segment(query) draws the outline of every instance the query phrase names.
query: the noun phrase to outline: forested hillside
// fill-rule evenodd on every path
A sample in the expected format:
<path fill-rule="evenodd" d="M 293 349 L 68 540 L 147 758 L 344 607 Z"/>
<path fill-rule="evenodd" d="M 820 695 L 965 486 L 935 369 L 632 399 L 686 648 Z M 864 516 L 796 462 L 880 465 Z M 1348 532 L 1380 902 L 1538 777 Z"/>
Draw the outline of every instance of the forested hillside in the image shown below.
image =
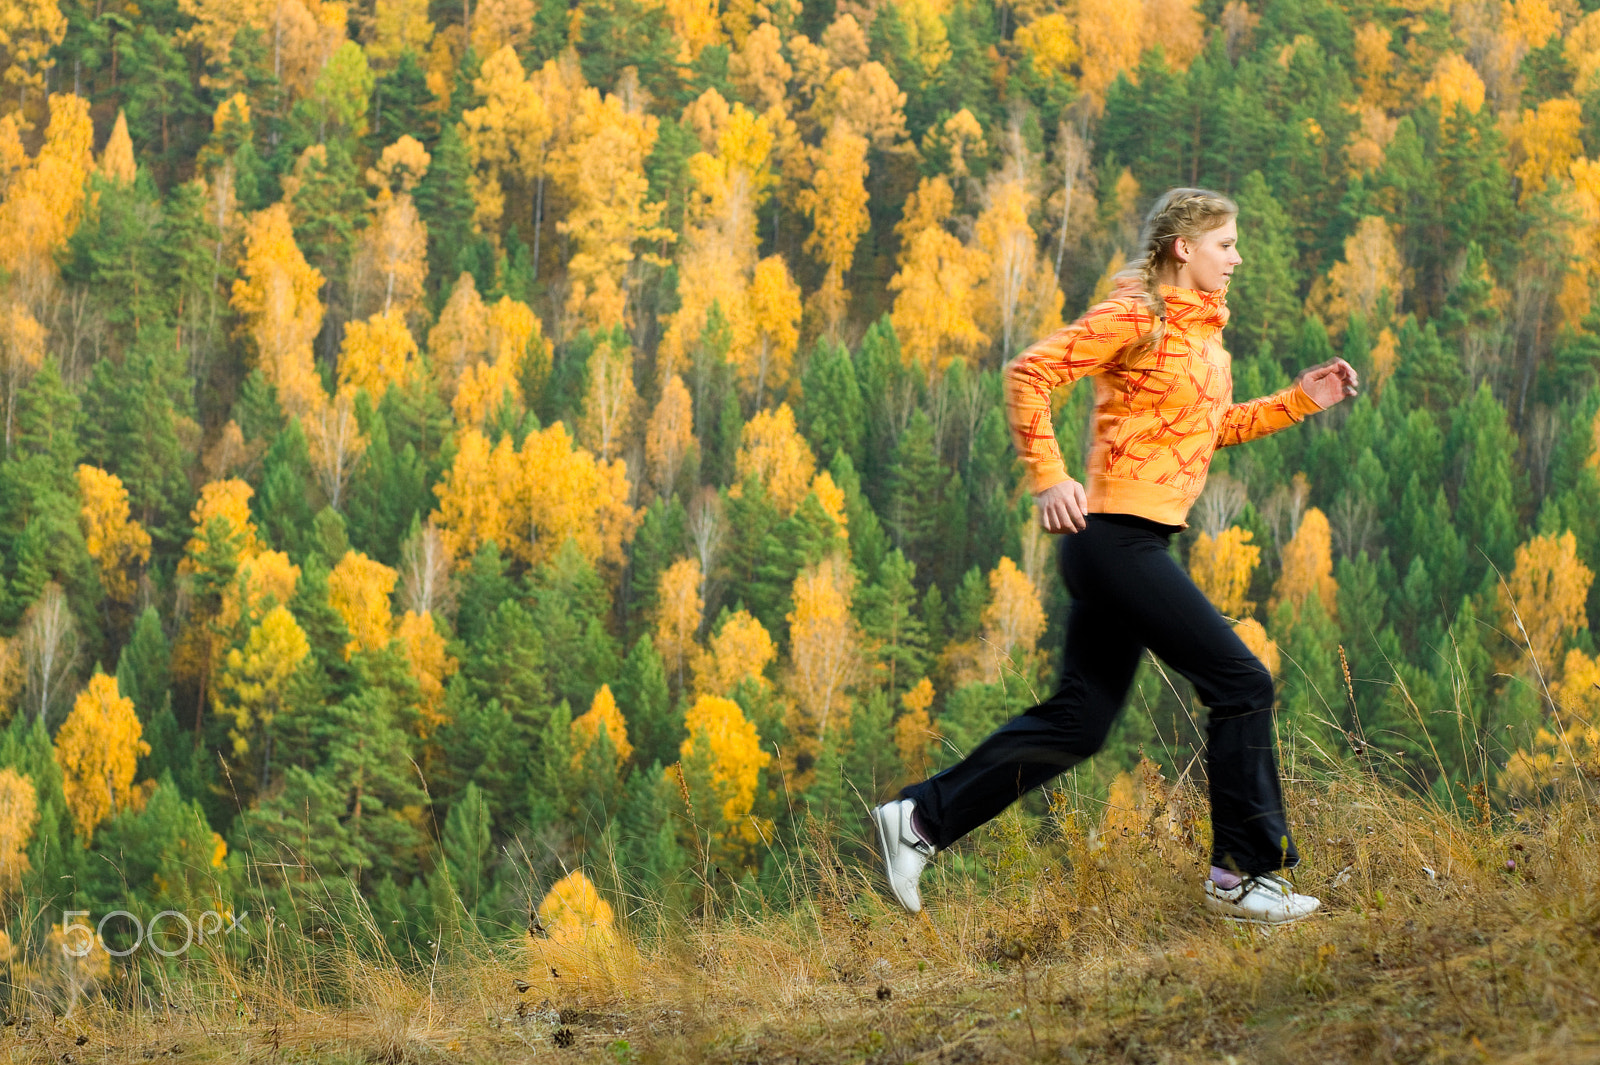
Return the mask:
<path fill-rule="evenodd" d="M 1303 764 L 1359 764 L 1433 801 L 1500 816 L 1600 769 L 1600 590 L 1600 12 L 1590 0 L 1143 0 L 480 0 L 4 0 L 0 89 L 0 635 L 0 892 L 7 958 L 24 983 L 69 980 L 37 959 L 70 911 L 298 910 L 358 891 L 389 944 L 408 957 L 458 910 L 514 931 L 557 880 L 559 904 L 639 921 L 701 913 L 721 896 L 785 901 L 786 864 L 821 838 L 862 839 L 864 806 L 948 761 L 1051 685 L 1067 603 L 1007 435 L 998 373 L 1004 361 L 1105 294 L 1152 199 L 1173 184 L 1210 185 L 1237 198 L 1243 265 L 1228 296 L 1236 398 L 1260 395 L 1338 353 L 1362 372 L 1362 396 L 1271 439 L 1222 452 L 1176 551 L 1279 679 L 1281 738 Z M 1178 777 L 1203 735 L 1204 713 L 1181 680 L 1149 665 L 1107 751 L 1074 785 L 1103 795 L 1142 752 Z M 1090 387 L 1057 397 L 1068 470 L 1080 474 Z M 103 951 L 67 982 L 107 980 Z"/>

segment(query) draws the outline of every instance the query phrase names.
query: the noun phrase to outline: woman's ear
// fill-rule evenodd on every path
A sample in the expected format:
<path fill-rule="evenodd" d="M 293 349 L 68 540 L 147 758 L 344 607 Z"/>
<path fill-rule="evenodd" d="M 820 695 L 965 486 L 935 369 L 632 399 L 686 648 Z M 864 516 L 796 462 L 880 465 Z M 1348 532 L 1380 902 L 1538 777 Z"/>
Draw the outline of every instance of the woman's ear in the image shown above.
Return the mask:
<path fill-rule="evenodd" d="M 1180 236 L 1175 238 L 1172 247 L 1172 254 L 1179 263 L 1186 263 L 1190 261 L 1194 250 L 1186 238 Z"/>

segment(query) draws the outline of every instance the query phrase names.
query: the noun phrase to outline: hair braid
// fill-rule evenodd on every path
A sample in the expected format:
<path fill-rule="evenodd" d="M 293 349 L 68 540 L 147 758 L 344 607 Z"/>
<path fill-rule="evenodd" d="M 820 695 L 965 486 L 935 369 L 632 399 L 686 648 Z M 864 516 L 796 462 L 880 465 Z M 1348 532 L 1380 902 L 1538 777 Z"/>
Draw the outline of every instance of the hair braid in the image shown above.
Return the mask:
<path fill-rule="evenodd" d="M 1128 355 L 1134 359 L 1157 347 L 1166 333 L 1165 301 L 1160 291 L 1160 274 L 1174 260 L 1173 247 L 1179 236 L 1194 241 L 1237 215 L 1237 205 L 1230 199 L 1213 191 L 1195 188 L 1174 188 L 1165 193 L 1152 206 L 1141 229 L 1140 254 L 1128 262 L 1116 276 L 1116 280 L 1136 282 L 1141 300 L 1153 318 L 1153 326 L 1129 346 Z"/>

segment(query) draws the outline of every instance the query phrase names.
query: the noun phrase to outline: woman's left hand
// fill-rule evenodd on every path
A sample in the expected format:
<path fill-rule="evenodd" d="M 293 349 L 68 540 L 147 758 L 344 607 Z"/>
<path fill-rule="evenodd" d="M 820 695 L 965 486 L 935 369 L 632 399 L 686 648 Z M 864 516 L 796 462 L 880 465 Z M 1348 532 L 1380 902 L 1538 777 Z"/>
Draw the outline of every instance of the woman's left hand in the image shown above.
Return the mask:
<path fill-rule="evenodd" d="M 1312 400 L 1325 410 L 1345 399 L 1358 395 L 1359 380 L 1355 369 L 1342 358 L 1337 358 L 1303 371 L 1296 381 Z"/>

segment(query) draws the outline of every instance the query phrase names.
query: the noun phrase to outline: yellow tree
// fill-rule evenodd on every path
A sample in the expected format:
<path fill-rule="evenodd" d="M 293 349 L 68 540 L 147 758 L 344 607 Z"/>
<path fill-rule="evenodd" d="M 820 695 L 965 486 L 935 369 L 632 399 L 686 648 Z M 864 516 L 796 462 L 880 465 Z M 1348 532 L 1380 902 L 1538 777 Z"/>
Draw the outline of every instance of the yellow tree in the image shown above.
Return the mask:
<path fill-rule="evenodd" d="M 798 207 L 811 218 L 813 227 L 804 245 L 827 269 L 821 287 L 816 295 L 817 304 L 830 333 L 836 334 L 844 315 L 849 296 L 843 280 L 852 265 L 856 244 L 868 225 L 867 156 L 869 141 L 854 130 L 846 119 L 835 119 L 823 140 L 818 153 L 812 186 L 800 192 Z"/>
<path fill-rule="evenodd" d="M 756 116 L 741 104 L 735 104 L 716 138 L 716 154 L 702 151 L 690 157 L 688 166 L 693 187 L 685 211 L 690 216 L 682 253 L 678 258 L 680 306 L 666 326 L 657 359 L 663 379 L 682 369 L 691 350 L 704 333 L 711 308 L 716 305 L 730 322 L 735 337 L 750 337 L 751 331 L 741 318 L 747 311 L 746 291 L 758 259 L 757 214 L 775 182 L 768 163 L 774 147 L 774 132 L 766 116 Z"/>
<path fill-rule="evenodd" d="M 387 645 L 392 636 L 390 598 L 398 577 L 397 571 L 355 550 L 349 550 L 329 574 L 329 603 L 343 619 L 353 638 L 343 651 L 347 660 L 354 652 L 378 650 Z"/>
<path fill-rule="evenodd" d="M 536 6 L 533 0 L 479 0 L 469 21 L 471 31 L 470 40 L 474 51 L 479 55 L 495 55 L 501 48 L 517 48 L 525 42 L 532 29 Z"/>
<path fill-rule="evenodd" d="M 528 434 L 519 453 L 515 519 L 523 535 L 512 538 L 511 554 L 534 567 L 554 556 L 569 538 L 590 563 L 606 566 L 615 574 L 625 562 L 624 549 L 642 520 L 642 513 L 629 505 L 630 489 L 623 460 L 601 460 L 585 449 L 575 448 L 564 424 L 558 422 L 541 431 Z"/>
<path fill-rule="evenodd" d="M 1081 0 L 1076 5 L 1073 33 L 1082 56 L 1079 87 L 1089 98 L 1092 111 L 1097 115 L 1103 108 L 1106 91 L 1119 74 L 1136 66 L 1142 46 L 1144 5 L 1126 0 Z"/>
<path fill-rule="evenodd" d="M 239 619 L 250 621 L 260 617 L 265 610 L 276 604 L 287 604 L 292 600 L 301 569 L 291 562 L 286 553 L 274 551 L 261 551 L 241 558 L 237 582 L 224 599 L 222 627 L 230 630 Z"/>
<path fill-rule="evenodd" d="M 633 377 L 633 353 L 629 347 L 615 345 L 608 336 L 597 344 L 588 361 L 588 386 L 578 427 L 579 441 L 605 461 L 621 451 L 625 436 L 630 428 L 638 396 Z"/>
<path fill-rule="evenodd" d="M 1399 97 L 1392 87 L 1391 79 L 1396 55 L 1391 49 L 1392 31 L 1374 22 L 1368 22 L 1357 28 L 1355 36 L 1355 58 L 1357 70 L 1357 81 L 1364 107 L 1381 111 L 1398 105 Z"/>
<path fill-rule="evenodd" d="M 837 553 L 803 569 L 796 578 L 792 590 L 794 607 L 786 616 L 790 629 L 792 675 L 791 688 L 797 698 L 800 726 L 796 731 L 801 747 L 814 752 L 831 725 L 842 728 L 847 691 L 860 670 L 861 633 L 850 611 L 855 577 L 846 560 Z"/>
<path fill-rule="evenodd" d="M 764 113 L 787 102 L 788 86 L 794 71 L 782 52 L 782 34 L 771 22 L 763 22 L 739 41 L 737 50 L 730 56 L 728 67 L 731 82 L 739 97 L 751 103 L 758 112 Z"/>
<path fill-rule="evenodd" d="M 241 558 L 251 556 L 261 550 L 250 514 L 249 501 L 255 492 L 245 481 L 235 478 L 204 484 L 190 515 L 194 532 L 186 547 L 186 556 L 191 559 L 197 556 L 203 547 L 203 538 L 212 522 L 221 518 L 225 535 L 239 538 Z"/>
<path fill-rule="evenodd" d="M 723 38 L 717 0 L 665 0 L 663 7 L 669 17 L 673 36 L 679 43 L 677 62 L 686 67 L 692 65 L 706 47 L 719 44 Z"/>
<path fill-rule="evenodd" d="M 493 541 L 506 550 L 510 548 L 518 477 L 515 456 L 509 435 L 491 449 L 486 437 L 476 428 L 468 428 L 457 434 L 455 455 L 450 468 L 434 490 L 439 499 L 439 507 L 431 517 L 450 556 L 462 565 L 486 543 Z"/>
<path fill-rule="evenodd" d="M 774 254 L 757 263 L 746 297 L 747 309 L 741 320 L 745 334 L 735 346 L 735 373 L 741 392 L 757 408 L 764 406 L 769 388 L 774 395 L 783 395 L 790 385 L 793 357 L 798 346 L 801 311 L 801 289 L 791 278 L 783 258 Z"/>
<path fill-rule="evenodd" d="M 492 448 L 480 431 L 468 428 L 458 434 L 456 458 L 435 491 L 441 503 L 432 516 L 452 557 L 463 566 L 486 541 L 494 540 L 513 557 L 533 567 L 543 564 L 570 538 L 589 562 L 617 570 L 624 562 L 624 548 L 643 518 L 627 501 L 631 492 L 622 460 L 599 461 L 589 451 L 574 447 L 564 424 L 559 422 L 527 436 L 520 451 L 513 450 L 509 435 Z"/>
<path fill-rule="evenodd" d="M 281 708 L 289 683 L 310 653 L 309 640 L 285 605 L 271 608 L 251 629 L 242 646 L 230 649 L 217 682 L 218 712 L 232 718 L 229 731 L 234 756 L 239 759 L 254 749 L 260 759 L 253 768 L 258 792 L 271 784 L 272 754 L 272 724 Z"/>
<path fill-rule="evenodd" d="M 1306 510 L 1293 537 L 1282 553 L 1282 567 L 1268 608 L 1274 615 L 1282 604 L 1289 603 L 1297 615 L 1311 597 L 1317 597 L 1329 618 L 1337 617 L 1337 584 L 1332 574 L 1333 567 L 1330 524 L 1321 509 L 1313 507 Z"/>
<path fill-rule="evenodd" d="M 991 595 L 982 615 L 982 642 L 991 665 L 990 676 L 997 679 L 1005 671 L 1027 675 L 1046 621 L 1034 583 L 1009 558 L 1003 556 L 988 577 Z"/>
<path fill-rule="evenodd" d="M 11 274 L 10 283 L 29 291 L 25 299 L 35 313 L 44 310 L 34 301 L 46 295 L 55 275 L 53 257 L 75 230 L 84 210 L 87 178 L 95 168 L 92 152 L 93 128 L 86 100 L 66 92 L 49 96 L 49 123 L 37 155 L 29 160 L 19 137 L 25 126 L 18 115 L 8 115 L 0 124 L 0 160 L 5 172 L 5 197 L 0 202 L 0 262 Z"/>
<path fill-rule="evenodd" d="M 413 676 L 418 684 L 420 696 L 419 730 L 425 739 L 448 721 L 443 712 L 446 682 L 459 668 L 458 660 L 448 654 L 445 639 L 439 632 L 430 613 L 407 610 L 396 627 L 395 636 L 404 651 Z"/>
<path fill-rule="evenodd" d="M 265 378 L 276 387 L 280 402 L 288 413 L 303 416 L 326 402 L 313 362 L 313 342 L 321 327 L 324 308 L 318 296 L 324 282 L 322 274 L 307 263 L 294 241 L 287 204 L 280 202 L 253 215 L 246 228 L 244 254 L 240 262 L 242 277 L 234 282 L 231 303 L 243 318 Z"/>
<path fill-rule="evenodd" d="M 124 112 L 119 108 L 115 123 L 102 154 L 98 170 L 108 180 L 126 186 L 131 185 L 137 178 L 137 166 Z"/>
<path fill-rule="evenodd" d="M 551 940 L 561 946 L 592 946 L 614 945 L 616 941 L 613 909 L 599 894 L 587 877 L 580 871 L 575 870 L 553 885 L 540 903 L 537 911 L 541 927 L 547 929 Z"/>
<path fill-rule="evenodd" d="M 401 312 L 390 309 L 363 320 L 352 321 L 346 327 L 338 363 L 338 391 L 349 395 L 364 389 L 376 407 L 389 387 L 406 387 L 417 371 L 417 346 Z"/>
<path fill-rule="evenodd" d="M 841 539 L 848 539 L 848 515 L 846 509 L 846 498 L 844 492 L 833 479 L 830 471 L 823 469 L 816 474 L 811 483 L 810 490 L 817 498 L 822 509 L 836 526 L 836 535 Z"/>
<path fill-rule="evenodd" d="M 848 122 L 852 129 L 866 137 L 873 148 L 888 152 L 909 150 L 904 110 L 907 98 L 881 63 L 872 61 L 834 71 L 817 95 L 809 116 L 822 128 L 828 128 L 838 118 Z"/>
<path fill-rule="evenodd" d="M 486 336 L 487 356 L 492 363 L 508 365 L 517 373 L 523 373 L 529 360 L 535 360 L 539 365 L 531 368 L 540 372 L 547 372 L 551 356 L 552 343 L 543 336 L 541 321 L 527 304 L 503 295 L 488 311 Z"/>
<path fill-rule="evenodd" d="M 20 114 L 0 117 L 0 254 L 0 275 L 7 280 L 6 297 L 0 304 L 0 384 L 4 385 L 6 406 L 6 446 L 10 446 L 16 397 L 21 387 L 43 361 L 46 333 L 43 324 L 53 311 L 57 276 L 56 255 L 76 228 L 83 212 L 88 175 L 94 168 L 92 153 L 93 131 L 86 100 L 62 92 L 49 97 L 50 122 L 37 156 L 29 160 L 22 146 Z M 28 4 L 11 7 L 12 15 L 25 14 Z"/>
<path fill-rule="evenodd" d="M 16 894 L 21 886 L 22 877 L 32 867 L 26 851 L 38 819 L 37 793 L 30 777 L 21 775 L 13 767 L 0 768 L 0 902 Z M 0 963 L 8 960 L 0 955 Z"/>
<path fill-rule="evenodd" d="M 741 484 L 748 477 L 754 475 L 779 511 L 786 516 L 792 514 L 808 493 L 816 462 L 808 444 L 798 431 L 792 411 L 786 403 L 773 410 L 760 411 L 743 427 L 736 457 L 736 475 Z"/>
<path fill-rule="evenodd" d="M 197 673 L 216 664 L 220 648 L 216 641 L 239 620 L 241 607 L 239 571 L 261 552 L 247 502 L 255 493 L 243 480 L 233 479 L 205 484 L 190 516 L 194 527 L 178 569 L 179 575 L 205 586 L 219 587 L 216 602 L 206 603 L 193 612 L 174 656 L 180 673 L 192 668 Z M 226 545 L 233 545 L 233 573 L 219 568 L 227 561 Z"/>
<path fill-rule="evenodd" d="M 96 826 L 135 801 L 134 779 L 138 757 L 150 754 L 150 746 L 141 739 L 142 728 L 131 699 L 120 695 L 115 678 L 98 672 L 76 699 L 74 707 L 55 737 L 54 758 L 61 770 L 63 794 L 82 845 L 89 846 Z"/>
<path fill-rule="evenodd" d="M 1022 166 L 1014 163 L 991 177 L 985 192 L 986 205 L 976 221 L 975 238 L 989 267 L 981 290 L 978 321 L 989 335 L 1001 344 L 1001 358 L 1010 358 L 1019 343 L 1052 330 L 1058 322 L 1063 298 L 1049 263 L 1038 254 L 1038 239 L 1028 220 L 1032 199 Z"/>
<path fill-rule="evenodd" d="M 371 220 L 361 234 L 355 259 L 353 284 L 356 313 L 383 313 L 395 311 L 407 317 L 418 315 L 422 310 L 423 286 L 427 276 L 427 230 L 409 191 L 392 192 L 385 187 L 375 201 Z"/>
<path fill-rule="evenodd" d="M 467 363 L 461 373 L 452 404 L 459 425 L 480 427 L 509 403 L 514 413 L 521 410 L 521 381 L 530 358 L 537 360 L 534 368 L 540 378 L 549 363 L 550 345 L 543 337 L 539 321 L 527 305 L 504 296 L 483 315 L 483 360 Z M 464 315 L 472 310 L 469 298 L 464 305 Z M 462 323 L 463 330 L 471 323 Z"/>
<path fill-rule="evenodd" d="M 453 399 L 468 367 L 484 360 L 488 349 L 488 313 L 476 289 L 475 281 L 469 272 L 462 271 L 437 321 L 428 335 L 428 351 L 440 390 L 447 399 Z"/>
<path fill-rule="evenodd" d="M 0 24 L 0 53 L 3 57 L 5 83 L 18 91 L 19 107 L 24 107 L 28 89 L 43 90 L 47 73 L 55 65 L 50 51 L 64 39 L 68 23 L 56 0 L 26 0 L 8 4 Z"/>
<path fill-rule="evenodd" d="M 76 476 L 81 498 L 80 521 L 89 555 L 99 565 L 102 587 L 110 599 L 123 606 L 132 606 L 135 588 L 131 570 L 148 562 L 152 539 L 139 523 L 131 518 L 127 492 L 120 478 L 90 465 L 79 465 Z"/>
<path fill-rule="evenodd" d="M 662 572 L 658 582 L 654 644 L 679 688 L 683 685 L 685 668 L 697 649 L 696 639 L 702 620 L 704 603 L 701 592 L 703 576 L 699 560 L 683 557 Z"/>
<path fill-rule="evenodd" d="M 368 182 L 394 194 L 413 191 L 424 177 L 431 162 L 431 156 L 422 144 L 409 134 L 405 134 L 383 149 L 378 161 L 366 173 Z"/>
<path fill-rule="evenodd" d="M 212 679 L 222 670 L 224 649 L 242 624 L 251 626 L 272 604 L 286 604 L 292 597 L 300 572 L 284 553 L 263 550 L 250 517 L 249 501 L 254 492 L 244 481 L 233 479 L 205 484 L 191 515 L 193 532 L 177 571 L 198 589 L 213 589 L 193 610 L 174 651 L 174 672 L 198 680 L 202 695 L 197 718 L 210 694 Z M 228 556 L 228 544 L 233 545 L 233 574 L 215 570 Z"/>
<path fill-rule="evenodd" d="M 43 327 L 22 302 L 13 300 L 0 306 L 0 381 L 5 391 L 5 434 L 7 446 L 10 445 L 17 397 L 26 380 L 43 364 L 46 339 L 46 333 Z"/>
<path fill-rule="evenodd" d="M 1398 366 L 1399 356 L 1397 345 L 1397 337 L 1391 329 L 1386 327 L 1381 330 L 1369 356 L 1371 363 L 1371 374 L 1370 387 L 1375 398 L 1381 394 L 1383 387 L 1393 375 Z"/>
<path fill-rule="evenodd" d="M 1070 81 L 1073 68 L 1082 56 L 1073 34 L 1073 27 L 1066 14 L 1058 11 L 1048 13 L 1018 28 L 1014 40 L 1021 52 L 1036 73 L 1043 78 Z"/>
<path fill-rule="evenodd" d="M 733 110 L 726 98 L 714 87 L 707 90 L 686 106 L 680 118 L 680 124 L 692 130 L 704 151 L 714 153 L 719 134 L 728 124 Z"/>
<path fill-rule="evenodd" d="M 671 495 L 684 459 L 695 444 L 691 396 L 681 377 L 674 373 L 667 380 L 660 399 L 648 422 L 645 441 L 645 455 L 649 479 L 659 495 L 667 498 Z"/>
<path fill-rule="evenodd" d="M 717 632 L 709 638 L 707 650 L 693 655 L 694 686 L 696 693 L 729 696 L 746 679 L 754 680 L 762 689 L 768 686 L 764 671 L 776 656 L 777 648 L 764 626 L 746 610 L 741 609 L 726 618 Z"/>
<path fill-rule="evenodd" d="M 896 5 L 901 23 L 906 27 L 909 47 L 924 78 L 931 80 L 936 77 L 951 54 L 948 31 L 943 16 L 944 9 L 938 0 L 902 0 Z"/>
<path fill-rule="evenodd" d="M 228 12 L 237 28 L 259 27 L 273 43 L 275 71 L 291 102 L 311 94 L 328 65 L 344 44 L 349 42 L 346 5 L 335 0 L 245 0 L 197 0 L 197 6 L 209 11 Z M 356 50 L 362 70 L 365 74 L 365 55 Z M 237 12 L 247 12 L 256 7 L 260 14 L 240 16 Z"/>
<path fill-rule="evenodd" d="M 925 153 L 931 149 L 936 152 L 949 154 L 949 169 L 950 178 L 960 181 L 973 176 L 969 160 L 979 161 L 990 153 L 981 125 L 969 109 L 963 108 L 942 122 L 929 130 L 923 141 Z"/>
<path fill-rule="evenodd" d="M 521 409 L 516 365 L 509 359 L 485 360 L 468 365 L 462 374 L 452 402 L 452 407 L 457 425 L 464 427 L 482 428 L 509 404 L 514 412 Z"/>
<path fill-rule="evenodd" d="M 579 326 L 600 330 L 628 322 L 628 276 L 639 242 L 667 242 L 675 233 L 659 224 L 665 202 L 650 202 L 645 164 L 657 139 L 659 120 L 639 109 L 627 107 L 621 98 L 589 88 L 580 95 L 571 140 L 556 156 L 552 167 L 570 208 L 557 230 L 573 239 L 574 250 L 567 264 L 570 283 L 565 312 Z"/>
<path fill-rule="evenodd" d="M 178 576 L 210 591 L 191 613 L 173 654 L 174 669 L 179 675 L 197 678 L 204 693 L 221 660 L 222 640 L 240 619 L 240 571 L 262 552 L 250 515 L 250 497 L 257 493 L 244 481 L 231 478 L 225 481 L 212 481 L 200 489 L 200 497 L 188 515 L 194 526 L 178 566 Z M 234 569 L 226 571 L 230 560 Z"/>
<path fill-rule="evenodd" d="M 1439 60 L 1430 79 L 1423 88 L 1424 95 L 1437 100 L 1442 114 L 1447 117 L 1453 114 L 1457 107 L 1464 107 L 1468 112 L 1475 113 L 1482 107 L 1485 97 L 1485 84 L 1475 69 L 1461 54 L 1447 51 Z"/>
<path fill-rule="evenodd" d="M 1331 268 L 1325 281 L 1320 280 L 1312 286 L 1311 303 L 1324 309 L 1323 317 L 1333 335 L 1341 334 L 1350 316 L 1360 313 L 1369 322 L 1374 321 L 1380 301 L 1387 297 L 1390 306 L 1397 306 L 1403 293 L 1403 263 L 1388 223 L 1379 216 L 1368 216 L 1359 222 L 1355 231 L 1344 242 L 1344 260 Z"/>
<path fill-rule="evenodd" d="M 1594 573 L 1578 559 L 1575 536 L 1570 531 L 1559 535 L 1538 535 L 1516 548 L 1514 568 L 1509 578 L 1500 584 L 1497 593 L 1501 630 L 1509 636 L 1515 646 L 1515 657 L 1548 673 L 1554 670 L 1560 648 L 1569 634 L 1588 627 L 1585 604 Z"/>
<path fill-rule="evenodd" d="M 366 53 L 370 64 L 376 70 L 388 71 L 396 64 L 403 52 L 410 51 L 420 58 L 426 56 L 435 32 L 434 24 L 428 16 L 428 0 L 375 0 L 372 22 L 372 40 L 366 46 Z"/>
<path fill-rule="evenodd" d="M 474 170 L 470 183 L 477 206 L 476 216 L 481 225 L 492 226 L 500 222 L 505 206 L 505 183 L 509 180 L 530 189 L 534 227 L 533 268 L 535 278 L 538 273 L 546 181 L 551 174 L 552 154 L 569 136 L 577 97 L 583 86 L 575 55 L 550 61 L 533 77 L 526 77 L 514 49 L 508 45 L 491 54 L 474 85 L 484 106 L 463 112 L 462 127 Z"/>
<path fill-rule="evenodd" d="M 506 179 L 542 182 L 547 173 L 548 156 L 555 130 L 545 99 L 529 81 L 513 47 L 508 44 L 493 52 L 483 64 L 474 88 L 484 105 L 464 112 L 461 127 L 474 170 L 471 182 L 478 222 L 482 225 L 497 225 L 504 210 L 505 198 L 503 183 Z"/>
<path fill-rule="evenodd" d="M 1582 125 L 1581 102 L 1570 98 L 1556 98 L 1542 102 L 1536 110 L 1524 110 L 1515 131 L 1514 142 L 1520 160 L 1514 173 L 1522 181 L 1521 199 L 1543 190 L 1552 176 L 1566 177 L 1573 159 L 1584 154 L 1584 147 L 1580 135 Z"/>
<path fill-rule="evenodd" d="M 1260 559 L 1260 548 L 1250 543 L 1253 535 L 1250 531 L 1234 526 L 1226 529 L 1214 539 L 1202 531 L 1191 548 L 1189 558 L 1189 573 L 1192 580 L 1225 617 L 1243 618 L 1253 612 L 1255 604 L 1246 599 L 1252 575 Z"/>
<path fill-rule="evenodd" d="M 628 740 L 625 721 L 608 684 L 603 684 L 596 694 L 588 711 L 572 720 L 570 728 L 573 750 L 573 767 L 581 766 L 589 752 L 599 741 L 600 731 L 604 730 L 611 745 L 616 766 L 620 767 L 631 757 L 634 748 Z"/>
<path fill-rule="evenodd" d="M 1593 726 L 1600 726 L 1600 656 L 1591 657 L 1574 647 L 1567 654 L 1562 668 L 1560 683 L 1552 685 L 1551 694 L 1556 706 L 1566 713 L 1574 715 Z M 1600 749 L 1600 739 L 1593 745 Z"/>
<path fill-rule="evenodd" d="M 1174 68 L 1185 69 L 1201 51 L 1205 41 L 1205 21 L 1194 0 L 1143 0 L 1142 37 L 1142 51 L 1160 47 L 1166 60 Z"/>
<path fill-rule="evenodd" d="M 1566 34 L 1563 49 L 1566 58 L 1575 73 L 1573 93 L 1581 98 L 1587 95 L 1600 85 L 1600 12 L 1589 12 Z"/>
<path fill-rule="evenodd" d="M 771 754 L 763 750 L 756 726 L 745 718 L 738 704 L 726 698 L 702 694 L 686 713 L 685 725 L 688 736 L 679 747 L 683 767 L 695 770 L 694 777 L 705 782 L 711 792 L 709 804 L 704 795 L 692 797 L 717 812 L 720 822 L 714 837 L 723 850 L 741 858 L 749 856 L 750 848 L 767 837 L 769 827 L 751 816 L 761 770 L 771 763 Z"/>
<path fill-rule="evenodd" d="M 1245 645 L 1263 664 L 1272 675 L 1278 675 L 1280 666 L 1280 655 L 1277 644 L 1269 637 L 1264 627 L 1253 618 L 1244 618 L 1233 625 L 1234 631 Z"/>
<path fill-rule="evenodd" d="M 902 763 L 914 779 L 921 779 L 927 776 L 932 764 L 934 747 L 940 736 L 932 723 L 929 711 L 935 696 L 935 691 L 928 677 L 924 677 L 901 696 L 903 712 L 895 721 L 895 743 Z"/>
<path fill-rule="evenodd" d="M 976 298 L 990 266 L 983 249 L 966 247 L 945 228 L 954 208 L 954 193 L 946 177 L 924 178 L 907 202 L 904 215 L 896 229 L 901 241 L 899 270 L 890 280 L 888 289 L 896 294 L 890 319 L 906 360 L 929 369 L 943 370 L 953 358 L 968 359 L 989 344 L 991 338 L 976 325 Z"/>

